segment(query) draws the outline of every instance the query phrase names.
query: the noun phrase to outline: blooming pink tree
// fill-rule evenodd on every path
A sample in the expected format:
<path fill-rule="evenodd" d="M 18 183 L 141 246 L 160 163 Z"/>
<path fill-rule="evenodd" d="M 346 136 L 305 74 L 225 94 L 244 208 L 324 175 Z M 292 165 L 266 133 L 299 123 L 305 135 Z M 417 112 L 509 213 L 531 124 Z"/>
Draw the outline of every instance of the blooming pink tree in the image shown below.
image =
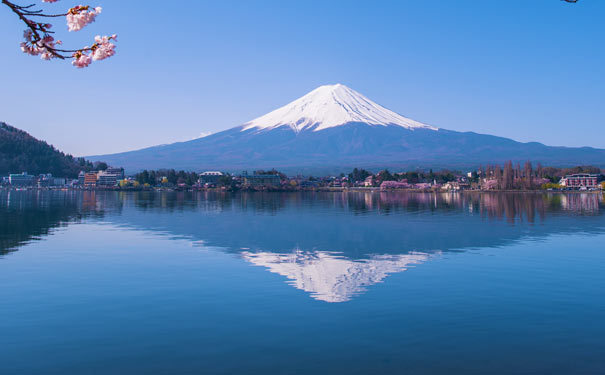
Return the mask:
<path fill-rule="evenodd" d="M 78 68 L 85 68 L 94 61 L 102 60 L 115 55 L 115 42 L 117 38 L 116 34 L 109 36 L 96 36 L 92 45 L 77 49 L 61 49 L 62 42 L 54 38 L 51 23 L 41 22 L 47 18 L 58 18 L 65 17 L 68 31 L 73 32 L 79 31 L 87 25 L 95 21 L 96 16 L 101 13 L 102 8 L 79 5 L 71 8 L 66 13 L 54 14 L 45 13 L 42 9 L 37 9 L 35 4 L 23 6 L 7 0 L 0 0 L 5 5 L 23 21 L 27 28 L 23 34 L 25 41 L 20 44 L 23 52 L 33 56 L 39 56 L 44 60 L 73 58 L 72 65 Z M 45 3 L 54 3 L 60 0 L 41 0 Z"/>

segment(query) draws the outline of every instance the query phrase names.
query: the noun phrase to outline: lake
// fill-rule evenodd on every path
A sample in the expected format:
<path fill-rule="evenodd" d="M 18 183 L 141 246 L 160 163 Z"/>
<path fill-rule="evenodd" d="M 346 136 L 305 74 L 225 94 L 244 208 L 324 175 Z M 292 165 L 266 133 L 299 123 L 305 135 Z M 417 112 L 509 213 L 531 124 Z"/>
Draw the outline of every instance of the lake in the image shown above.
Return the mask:
<path fill-rule="evenodd" d="M 602 194 L 484 193 L 329 193 L 325 192 L 291 193 L 0 191 L 0 374 L 554 374 L 605 374 L 605 204 Z"/>

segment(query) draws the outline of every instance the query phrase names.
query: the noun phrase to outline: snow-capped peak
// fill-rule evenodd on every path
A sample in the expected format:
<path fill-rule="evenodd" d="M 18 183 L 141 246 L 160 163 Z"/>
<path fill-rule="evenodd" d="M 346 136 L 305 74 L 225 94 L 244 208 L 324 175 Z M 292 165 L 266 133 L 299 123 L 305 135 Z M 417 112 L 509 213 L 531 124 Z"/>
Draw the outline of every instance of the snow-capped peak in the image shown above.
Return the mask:
<path fill-rule="evenodd" d="M 395 125 L 410 129 L 420 128 L 437 130 L 437 128 L 409 119 L 383 107 L 344 85 L 340 84 L 320 86 L 302 97 L 284 106 L 245 124 L 242 130 L 254 129 L 271 129 L 287 125 L 297 132 L 307 129 L 317 131 L 353 122 L 379 126 Z"/>

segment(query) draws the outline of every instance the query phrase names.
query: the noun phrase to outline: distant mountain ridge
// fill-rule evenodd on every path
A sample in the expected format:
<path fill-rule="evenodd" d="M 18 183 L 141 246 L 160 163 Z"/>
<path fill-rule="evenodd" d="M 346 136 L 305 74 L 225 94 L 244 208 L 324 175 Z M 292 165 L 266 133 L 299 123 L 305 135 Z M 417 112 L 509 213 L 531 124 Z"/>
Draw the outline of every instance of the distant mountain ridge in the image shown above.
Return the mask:
<path fill-rule="evenodd" d="M 86 161 L 82 158 L 75 158 L 71 155 L 63 153 L 47 143 L 37 139 L 26 132 L 0 121 L 0 175 L 6 175 L 10 173 L 16 173 L 27 172 L 35 175 L 45 173 L 51 173 L 55 176 L 66 177 L 76 177 L 80 170 L 88 170 L 92 168 L 92 164 Z"/>
<path fill-rule="evenodd" d="M 476 167 L 480 164 L 502 164 L 506 161 L 523 162 L 530 160 L 544 165 L 569 166 L 590 164 L 605 168 L 605 150 L 589 148 L 550 147 L 537 142 L 523 143 L 506 138 L 469 132 L 460 132 L 442 129 L 406 118 L 375 103 L 361 94 L 341 84 L 322 86 L 287 105 L 242 125 L 198 139 L 110 155 L 90 156 L 91 160 L 103 160 L 114 165 L 123 166 L 129 173 L 145 169 L 174 168 L 199 171 L 204 170 L 219 170 L 237 172 L 243 169 L 265 169 L 276 168 L 288 173 L 319 174 L 344 172 L 355 167 L 374 169 L 454 168 L 459 169 Z"/>

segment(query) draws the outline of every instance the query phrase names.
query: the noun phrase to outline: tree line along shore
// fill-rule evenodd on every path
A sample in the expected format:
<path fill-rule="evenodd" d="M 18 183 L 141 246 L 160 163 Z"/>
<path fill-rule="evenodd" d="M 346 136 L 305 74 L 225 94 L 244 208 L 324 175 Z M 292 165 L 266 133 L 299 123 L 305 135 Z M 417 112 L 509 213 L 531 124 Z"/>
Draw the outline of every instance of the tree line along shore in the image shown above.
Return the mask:
<path fill-rule="evenodd" d="M 113 190 L 199 190 L 292 191 L 305 190 L 346 191 L 398 190 L 419 191 L 566 191 L 574 190 L 585 191 L 596 191 L 605 189 L 604 171 L 594 166 L 579 166 L 571 168 L 544 167 L 538 163 L 535 167 L 531 162 L 527 162 L 522 166 L 509 161 L 503 165 L 486 165 L 470 171 L 432 170 L 421 170 L 394 172 L 384 169 L 375 173 L 362 168 L 355 168 L 349 173 L 330 176 L 289 176 L 277 170 L 256 170 L 249 174 L 246 170 L 238 174 L 216 171 L 194 172 L 173 169 L 145 170 L 130 176 L 125 176 L 123 169 L 111 167 L 104 163 L 94 163 L 95 170 L 81 171 L 76 179 L 62 178 L 52 178 L 51 174 L 32 176 L 22 173 L 3 178 L 2 186 L 6 188 L 59 188 Z"/>

